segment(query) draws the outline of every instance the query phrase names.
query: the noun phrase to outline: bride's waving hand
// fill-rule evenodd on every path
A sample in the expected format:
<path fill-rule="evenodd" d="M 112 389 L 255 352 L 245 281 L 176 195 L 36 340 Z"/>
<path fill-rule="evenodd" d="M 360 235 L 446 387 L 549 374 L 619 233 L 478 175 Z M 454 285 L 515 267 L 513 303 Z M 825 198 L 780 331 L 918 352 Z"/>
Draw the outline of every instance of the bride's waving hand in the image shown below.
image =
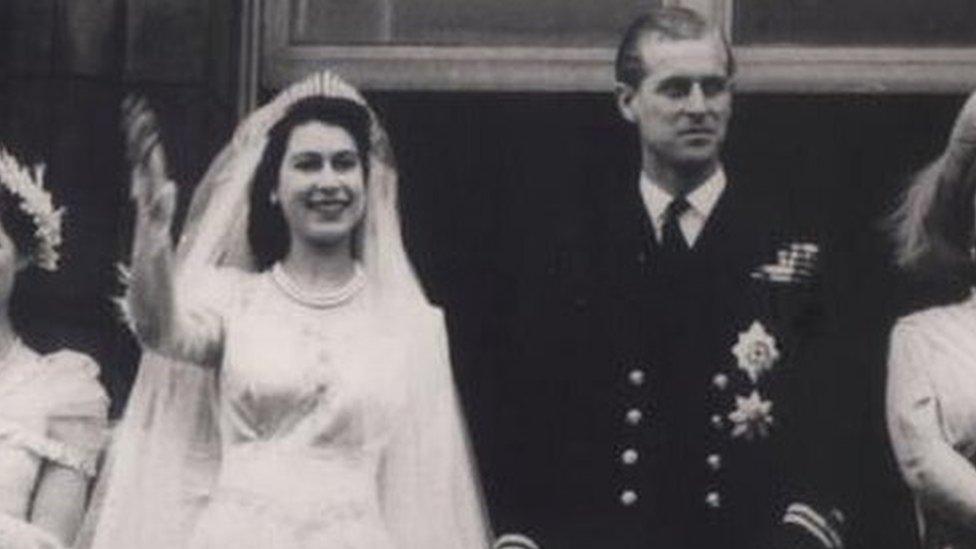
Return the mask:
<path fill-rule="evenodd" d="M 177 185 L 167 177 L 166 158 L 157 118 L 145 99 L 129 96 L 122 103 L 122 128 L 125 134 L 127 157 L 131 166 L 131 196 L 136 208 L 130 283 L 127 303 L 135 331 L 144 346 L 178 360 L 204 365 L 212 365 L 219 355 L 219 320 L 201 311 L 186 312 L 175 290 L 174 277 L 174 263 L 171 234 L 177 197 Z"/>

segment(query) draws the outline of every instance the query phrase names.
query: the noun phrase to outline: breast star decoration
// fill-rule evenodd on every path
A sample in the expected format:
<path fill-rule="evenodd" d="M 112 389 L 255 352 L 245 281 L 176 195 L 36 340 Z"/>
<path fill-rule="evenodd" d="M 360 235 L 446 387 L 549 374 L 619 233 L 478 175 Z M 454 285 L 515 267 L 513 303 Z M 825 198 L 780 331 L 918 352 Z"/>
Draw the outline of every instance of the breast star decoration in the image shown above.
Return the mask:
<path fill-rule="evenodd" d="M 767 332 L 763 325 L 758 321 L 753 321 L 748 330 L 739 334 L 738 340 L 731 350 L 737 359 L 738 367 L 746 373 L 754 384 L 757 383 L 761 374 L 772 369 L 780 355 L 775 338 Z"/>
<path fill-rule="evenodd" d="M 768 437 L 774 422 L 772 414 L 773 402 L 762 399 L 758 391 L 754 390 L 749 397 L 736 396 L 736 408 L 727 416 L 733 425 L 731 433 L 732 438 L 744 438 L 749 441 Z"/>

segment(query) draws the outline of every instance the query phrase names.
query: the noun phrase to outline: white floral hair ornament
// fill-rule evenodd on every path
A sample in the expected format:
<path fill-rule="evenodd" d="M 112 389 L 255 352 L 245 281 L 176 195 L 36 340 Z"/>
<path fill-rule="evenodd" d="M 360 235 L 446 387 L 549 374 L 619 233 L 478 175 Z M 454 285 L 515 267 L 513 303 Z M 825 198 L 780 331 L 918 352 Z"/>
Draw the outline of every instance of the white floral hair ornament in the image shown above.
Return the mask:
<path fill-rule="evenodd" d="M 760 375 L 766 371 L 771 370 L 780 356 L 774 337 L 768 333 L 762 324 L 754 320 L 746 332 L 740 332 L 737 343 L 732 347 L 732 353 L 736 356 L 739 368 L 747 373 L 753 383 L 758 382 Z"/>
<path fill-rule="evenodd" d="M 44 166 L 38 165 L 31 169 L 20 164 L 17 159 L 0 146 L 0 184 L 15 196 L 20 198 L 20 209 L 32 218 L 35 228 L 36 245 L 32 259 L 39 268 L 49 271 L 57 271 L 59 258 L 58 248 L 63 240 L 61 235 L 63 208 L 55 209 L 50 193 L 43 188 Z"/>

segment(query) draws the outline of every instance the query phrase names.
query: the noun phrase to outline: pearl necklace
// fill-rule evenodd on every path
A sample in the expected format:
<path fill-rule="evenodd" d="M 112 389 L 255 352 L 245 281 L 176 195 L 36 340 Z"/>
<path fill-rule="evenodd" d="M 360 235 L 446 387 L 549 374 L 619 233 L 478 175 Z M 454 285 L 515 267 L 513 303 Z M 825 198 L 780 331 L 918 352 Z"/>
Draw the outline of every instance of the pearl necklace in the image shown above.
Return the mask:
<path fill-rule="evenodd" d="M 311 307 L 318 308 L 334 307 L 347 301 L 356 295 L 365 287 L 366 281 L 365 274 L 360 266 L 356 265 L 353 275 L 345 282 L 341 286 L 317 292 L 310 292 L 303 288 L 285 271 L 280 263 L 276 263 L 271 270 L 271 278 L 275 283 L 287 296 L 301 304 Z"/>

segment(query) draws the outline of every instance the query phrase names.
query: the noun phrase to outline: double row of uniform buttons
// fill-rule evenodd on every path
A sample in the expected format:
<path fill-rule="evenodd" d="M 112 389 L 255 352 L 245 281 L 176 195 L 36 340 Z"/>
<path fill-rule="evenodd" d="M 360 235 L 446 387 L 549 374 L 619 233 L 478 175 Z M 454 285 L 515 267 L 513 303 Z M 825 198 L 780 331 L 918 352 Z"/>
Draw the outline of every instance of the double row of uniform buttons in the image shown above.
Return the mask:
<path fill-rule="evenodd" d="M 627 375 L 627 380 L 629 385 L 635 388 L 643 387 L 647 381 L 647 376 L 645 371 L 640 369 L 633 369 Z M 638 427 L 644 419 L 644 413 L 638 408 L 634 407 L 628 409 L 624 416 L 624 420 L 627 425 L 631 427 Z M 640 455 L 637 449 L 629 446 L 620 453 L 620 462 L 625 466 L 633 466 L 638 462 Z M 636 504 L 639 496 L 635 489 L 628 488 L 624 488 L 619 495 L 620 503 L 626 507 L 630 507 Z"/>
<path fill-rule="evenodd" d="M 722 468 L 722 456 L 718 453 L 711 453 L 706 457 L 705 464 L 708 469 L 713 475 L 717 475 Z M 710 509 L 718 509 L 722 507 L 721 493 L 717 490 L 710 490 L 705 494 L 704 503 Z M 730 381 L 727 375 L 723 373 L 716 373 L 712 379 L 712 385 L 718 392 L 723 392 L 728 388 Z M 710 421 L 711 425 L 720 436 L 724 435 L 726 424 L 724 417 L 716 413 L 711 416 Z"/>
<path fill-rule="evenodd" d="M 629 408 L 625 415 L 625 423 L 632 427 L 638 427 L 644 419 L 644 414 L 639 408 Z M 634 466 L 638 461 L 640 456 L 637 449 L 630 447 L 623 450 L 620 455 L 621 462 L 626 466 Z M 620 494 L 620 503 L 627 508 L 637 503 L 639 496 L 635 489 L 625 488 Z M 634 387 L 642 387 L 646 382 L 646 373 L 638 368 L 628 372 L 628 383 Z M 706 457 L 705 464 L 712 473 L 716 474 L 722 469 L 722 456 L 718 453 L 713 453 Z M 705 494 L 705 505 L 713 510 L 721 507 L 721 493 L 716 490 L 711 490 Z M 723 391 L 728 387 L 729 381 L 725 374 L 719 373 L 714 376 L 712 382 L 716 389 Z M 725 431 L 725 420 L 720 414 L 714 414 L 711 418 L 712 425 L 718 431 Z"/>

